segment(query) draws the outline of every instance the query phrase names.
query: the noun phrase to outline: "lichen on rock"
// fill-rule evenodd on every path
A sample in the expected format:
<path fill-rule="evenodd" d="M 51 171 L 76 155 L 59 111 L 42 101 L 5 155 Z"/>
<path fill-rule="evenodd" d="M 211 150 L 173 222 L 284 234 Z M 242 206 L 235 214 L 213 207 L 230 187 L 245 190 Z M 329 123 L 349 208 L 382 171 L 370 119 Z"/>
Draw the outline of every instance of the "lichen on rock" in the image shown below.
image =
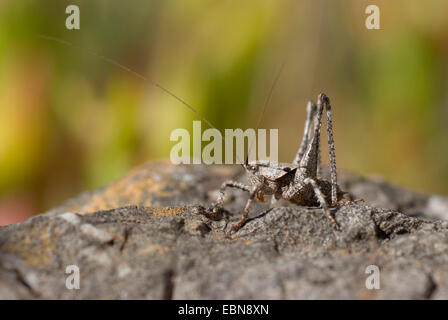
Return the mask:
<path fill-rule="evenodd" d="M 431 196 L 417 194 L 375 179 L 364 178 L 348 173 L 340 173 L 340 184 L 354 199 L 363 198 L 364 203 L 337 208 L 333 211 L 342 231 L 335 231 L 319 208 L 305 208 L 282 202 L 270 210 L 265 203 L 256 205 L 246 226 L 232 236 L 224 232 L 226 225 L 237 221 L 248 195 L 238 191 L 231 192 L 225 205 L 227 211 L 223 219 L 210 219 L 201 214 L 201 207 L 209 204 L 221 182 L 229 178 L 245 180 L 239 168 L 214 166 L 173 166 L 164 162 L 151 162 L 130 172 L 126 177 L 99 190 L 85 193 L 46 213 L 34 217 L 26 222 L 0 228 L 0 299 L 31 298 L 74 299 L 362 299 L 448 299 L 448 222 L 431 214 Z M 371 264 L 380 268 L 380 290 L 366 289 L 366 269 Z M 80 271 L 80 290 L 71 290 L 66 287 L 66 268 L 70 265 L 78 266 Z"/>

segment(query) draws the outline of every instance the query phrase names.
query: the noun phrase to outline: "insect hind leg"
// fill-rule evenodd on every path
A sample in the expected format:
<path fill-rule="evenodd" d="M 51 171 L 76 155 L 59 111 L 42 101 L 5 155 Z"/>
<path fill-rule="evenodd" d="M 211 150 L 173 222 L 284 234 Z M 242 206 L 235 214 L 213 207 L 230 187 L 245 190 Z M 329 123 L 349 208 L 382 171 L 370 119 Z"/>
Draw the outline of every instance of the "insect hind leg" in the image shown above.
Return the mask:
<path fill-rule="evenodd" d="M 311 139 L 312 125 L 313 118 L 315 118 L 316 110 L 316 105 L 313 101 L 309 101 L 307 105 L 306 112 L 306 118 L 303 137 L 302 138 L 301 144 L 295 157 L 293 161 L 295 165 L 299 164 L 304 155 L 309 143 L 310 139 Z"/>
<path fill-rule="evenodd" d="M 326 202 L 325 197 L 316 181 L 315 180 L 310 178 L 306 178 L 304 181 L 305 184 L 309 184 L 313 187 L 314 193 L 317 199 L 325 214 L 332 224 L 335 229 L 338 230 L 340 229 L 339 225 L 331 213 L 329 207 Z"/>
<path fill-rule="evenodd" d="M 321 93 L 318 98 L 321 103 L 325 105 L 327 122 L 327 129 L 329 152 L 330 159 L 331 191 L 331 203 L 333 206 L 337 204 L 338 200 L 337 195 L 337 172 L 335 156 L 335 151 L 333 134 L 332 117 L 330 100 L 325 94 Z"/>

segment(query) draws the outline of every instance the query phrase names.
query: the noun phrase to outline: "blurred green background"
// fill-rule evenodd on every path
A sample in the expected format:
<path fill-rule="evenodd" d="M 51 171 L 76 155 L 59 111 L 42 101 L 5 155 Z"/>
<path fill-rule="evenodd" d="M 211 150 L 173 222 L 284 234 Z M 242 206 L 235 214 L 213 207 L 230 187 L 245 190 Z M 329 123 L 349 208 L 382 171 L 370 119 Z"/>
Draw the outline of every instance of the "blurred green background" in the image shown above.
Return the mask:
<path fill-rule="evenodd" d="M 256 121 L 280 65 L 285 64 L 260 128 L 279 128 L 279 161 L 291 161 L 298 147 L 303 128 L 306 102 L 322 91 L 330 97 L 333 105 L 337 163 L 339 168 L 363 174 L 378 174 L 390 181 L 418 191 L 448 194 L 448 2 L 441 0 L 343 1 L 220 0 L 152 0 L 87 0 L 83 1 L 45 0 L 1 0 L 0 5 L 0 224 L 12 223 L 46 210 L 79 192 L 99 187 L 124 175 L 129 169 L 150 159 L 167 158 L 174 143 L 169 141 L 170 131 L 180 127 L 192 129 L 192 120 L 199 119 L 180 103 L 159 89 L 86 52 L 90 50 L 119 62 L 166 87 L 201 111 L 219 129 L 256 127 Z M 381 30 L 367 30 L 365 8 L 370 4 L 379 5 L 381 12 Z M 65 8 L 70 4 L 79 5 L 81 13 L 81 30 L 67 30 Z M 86 50 L 81 50 L 39 38 L 39 34 L 62 38 Z"/>

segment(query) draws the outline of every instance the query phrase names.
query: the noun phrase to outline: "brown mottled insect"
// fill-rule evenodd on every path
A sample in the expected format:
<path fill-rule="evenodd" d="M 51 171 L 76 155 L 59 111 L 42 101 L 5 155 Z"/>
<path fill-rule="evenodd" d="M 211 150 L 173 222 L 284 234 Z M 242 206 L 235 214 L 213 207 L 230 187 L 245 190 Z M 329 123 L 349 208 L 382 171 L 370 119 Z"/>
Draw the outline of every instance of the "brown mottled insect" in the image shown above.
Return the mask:
<path fill-rule="evenodd" d="M 262 200 L 265 195 L 272 195 L 272 203 L 281 198 L 302 206 L 320 206 L 335 228 L 339 230 L 339 225 L 331 213 L 329 208 L 346 202 L 341 198 L 345 193 L 341 191 L 337 184 L 337 176 L 333 136 L 330 99 L 322 93 L 318 96 L 317 105 L 311 101 L 307 104 L 307 113 L 303 138 L 295 158 L 292 163 L 270 163 L 266 161 L 258 161 L 254 163 L 248 163 L 247 158 L 244 167 L 248 175 L 249 186 L 235 181 L 227 181 L 222 184 L 217 202 L 207 210 L 215 214 L 222 209 L 225 189 L 231 187 L 249 192 L 249 198 L 243 212 L 241 220 L 232 228 L 233 233 L 237 231 L 246 223 L 251 205 L 255 198 Z M 319 177 L 320 167 L 320 133 L 324 107 L 326 111 L 329 149 L 330 159 L 331 181 L 324 180 Z M 312 120 L 314 123 L 312 129 Z"/>
<path fill-rule="evenodd" d="M 332 126 L 330 99 L 323 93 L 318 96 L 317 105 L 312 101 L 308 103 L 304 134 L 302 141 L 296 156 L 292 163 L 270 163 L 266 161 L 258 161 L 254 163 L 248 163 L 247 158 L 243 166 L 249 176 L 248 178 L 250 185 L 246 185 L 239 182 L 231 181 L 224 182 L 221 187 L 219 197 L 212 207 L 205 210 L 204 215 L 211 217 L 223 209 L 224 190 L 229 187 L 240 189 L 249 192 L 249 198 L 243 212 L 241 220 L 231 230 L 236 232 L 246 223 L 251 205 L 254 199 L 263 200 L 265 195 L 272 195 L 272 203 L 281 198 L 303 206 L 320 206 L 335 228 L 340 227 L 328 208 L 347 203 L 342 197 L 345 193 L 341 191 L 337 184 L 337 177 Z M 324 107 L 326 110 L 331 176 L 330 182 L 319 178 L 320 166 L 320 133 Z M 208 120 L 189 104 L 164 87 L 115 61 L 92 51 L 87 52 L 123 70 L 131 73 L 143 80 L 148 82 L 162 90 L 183 104 L 198 116 L 211 127 L 216 129 Z M 53 41 L 78 49 L 82 49 L 67 41 L 57 38 L 44 35 L 37 35 L 43 39 Z M 278 74 L 267 100 L 266 105 L 279 74 Z"/>

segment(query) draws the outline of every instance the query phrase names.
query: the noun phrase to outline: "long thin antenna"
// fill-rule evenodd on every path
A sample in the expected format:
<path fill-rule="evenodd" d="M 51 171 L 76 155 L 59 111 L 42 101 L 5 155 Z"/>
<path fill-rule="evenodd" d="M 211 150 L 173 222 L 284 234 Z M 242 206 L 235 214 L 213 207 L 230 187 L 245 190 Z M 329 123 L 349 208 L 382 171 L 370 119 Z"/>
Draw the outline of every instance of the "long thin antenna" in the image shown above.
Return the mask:
<path fill-rule="evenodd" d="M 176 95 L 174 93 L 158 83 L 125 66 L 115 60 L 112 59 L 88 49 L 83 48 L 65 40 L 50 36 L 38 34 L 37 37 L 43 39 L 56 42 L 73 48 L 82 51 L 86 52 L 100 59 L 117 67 L 118 68 L 130 73 L 142 80 L 151 84 L 160 89 L 181 103 L 202 119 L 208 126 L 219 131 L 219 130 L 191 105 Z M 221 134 L 221 139 L 226 143 L 225 139 Z M 241 162 L 241 161 L 236 154 L 237 161 Z M 243 163 L 240 164 L 244 167 Z"/>
<path fill-rule="evenodd" d="M 278 71 L 270 88 L 269 92 L 267 96 L 261 112 L 257 121 L 257 125 L 255 131 L 256 134 L 258 130 L 263 117 L 266 109 L 269 103 L 274 89 L 283 70 L 286 60 L 283 60 L 283 61 Z M 252 144 L 250 147 L 249 145 L 248 153 L 246 157 L 246 161 L 244 162 L 248 163 L 248 158 L 252 148 Z"/>
<path fill-rule="evenodd" d="M 131 69 L 112 59 L 97 53 L 91 50 L 80 47 L 72 43 L 65 40 L 50 36 L 42 35 L 39 34 L 38 37 L 47 40 L 54 41 L 79 50 L 84 51 L 99 58 L 104 61 L 109 63 L 121 69 L 130 73 L 144 81 L 148 82 L 162 90 L 168 94 L 172 97 L 180 102 L 188 108 L 194 113 L 198 116 L 208 125 L 212 128 L 218 130 L 214 125 L 209 122 L 206 118 L 193 107 L 188 103 L 179 97 L 169 90 L 158 83 L 146 77 Z M 222 137 L 223 141 L 225 139 Z"/>
<path fill-rule="evenodd" d="M 277 83 L 279 79 L 285 65 L 286 61 L 284 60 L 281 65 L 271 86 L 267 97 L 266 98 L 263 108 L 258 119 L 257 124 L 256 131 L 258 130 L 259 126 L 264 115 L 266 109 L 269 103 L 272 96 L 272 94 Z"/>

